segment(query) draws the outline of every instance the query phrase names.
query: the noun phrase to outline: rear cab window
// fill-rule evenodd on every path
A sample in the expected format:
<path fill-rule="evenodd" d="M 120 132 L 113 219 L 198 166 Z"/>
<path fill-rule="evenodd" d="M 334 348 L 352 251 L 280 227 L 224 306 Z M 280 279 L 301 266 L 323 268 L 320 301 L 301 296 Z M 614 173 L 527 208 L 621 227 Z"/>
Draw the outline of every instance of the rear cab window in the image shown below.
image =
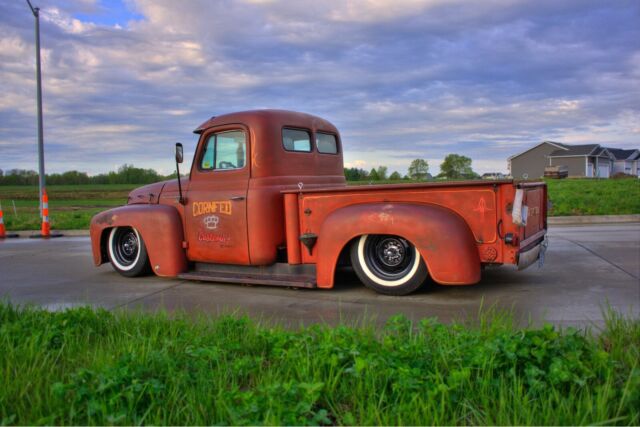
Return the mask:
<path fill-rule="evenodd" d="M 311 143 L 310 132 L 306 130 L 300 129 L 287 128 L 283 128 L 282 133 L 282 141 L 284 149 L 288 151 L 299 152 L 311 152 Z"/>
<path fill-rule="evenodd" d="M 332 134 L 321 132 L 316 132 L 316 146 L 319 153 L 326 154 L 338 154 L 338 148 L 336 136 Z"/>

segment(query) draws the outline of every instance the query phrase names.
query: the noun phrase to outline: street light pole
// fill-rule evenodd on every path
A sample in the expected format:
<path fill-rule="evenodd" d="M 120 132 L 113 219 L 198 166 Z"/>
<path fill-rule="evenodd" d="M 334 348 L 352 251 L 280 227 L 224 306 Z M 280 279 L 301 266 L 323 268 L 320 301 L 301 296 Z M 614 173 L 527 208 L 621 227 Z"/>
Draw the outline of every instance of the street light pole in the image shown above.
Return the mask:
<path fill-rule="evenodd" d="M 43 144 L 43 123 L 42 100 L 41 64 L 40 49 L 39 7 L 33 7 L 30 0 L 26 0 L 35 18 L 36 57 L 37 98 L 37 110 L 38 132 L 38 151 L 39 173 L 39 189 L 40 211 L 42 216 L 43 193 L 45 189 L 44 149 Z"/>

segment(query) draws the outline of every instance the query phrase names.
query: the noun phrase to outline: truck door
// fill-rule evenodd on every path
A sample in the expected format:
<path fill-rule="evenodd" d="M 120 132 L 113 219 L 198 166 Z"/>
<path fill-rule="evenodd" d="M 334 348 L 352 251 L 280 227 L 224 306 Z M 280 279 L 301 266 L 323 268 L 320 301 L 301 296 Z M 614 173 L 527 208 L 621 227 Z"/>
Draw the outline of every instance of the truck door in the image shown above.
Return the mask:
<path fill-rule="evenodd" d="M 228 264 L 249 264 L 247 229 L 247 192 L 250 173 L 248 162 L 249 132 L 244 128 L 237 125 L 211 129 L 205 134 L 195 155 L 185 209 L 185 234 L 188 245 L 187 254 L 189 260 L 194 261 Z"/>

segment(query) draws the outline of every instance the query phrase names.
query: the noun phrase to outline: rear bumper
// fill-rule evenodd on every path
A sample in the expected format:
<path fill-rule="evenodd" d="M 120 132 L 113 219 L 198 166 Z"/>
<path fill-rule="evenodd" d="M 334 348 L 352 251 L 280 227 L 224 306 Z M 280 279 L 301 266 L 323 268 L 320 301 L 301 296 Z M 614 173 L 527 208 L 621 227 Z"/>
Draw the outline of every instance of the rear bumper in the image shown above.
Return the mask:
<path fill-rule="evenodd" d="M 539 243 L 534 246 L 519 252 L 518 257 L 518 270 L 522 270 L 528 267 L 538 260 L 541 267 L 544 262 L 544 257 L 548 244 L 546 234 L 543 239 Z"/>

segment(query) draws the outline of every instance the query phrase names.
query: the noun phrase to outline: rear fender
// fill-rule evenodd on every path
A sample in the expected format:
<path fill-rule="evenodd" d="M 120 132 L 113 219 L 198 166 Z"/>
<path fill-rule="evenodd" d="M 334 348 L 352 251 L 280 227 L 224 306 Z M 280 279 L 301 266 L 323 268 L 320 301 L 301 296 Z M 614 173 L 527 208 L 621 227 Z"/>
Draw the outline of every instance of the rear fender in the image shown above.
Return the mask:
<path fill-rule="evenodd" d="M 153 204 L 136 204 L 111 209 L 95 215 L 91 220 L 90 231 L 94 262 L 97 266 L 108 261 L 107 246 L 107 241 L 110 230 L 114 227 L 123 226 L 131 226 L 138 230 L 144 240 L 153 271 L 160 276 L 174 277 L 187 270 L 187 261 L 182 244 L 184 239 L 182 224 L 178 211 L 172 206 Z"/>
<path fill-rule="evenodd" d="M 317 278 L 318 288 L 332 288 L 338 258 L 342 250 L 353 239 L 364 234 L 389 234 L 401 236 L 414 244 L 422 256 L 433 279 L 438 283 L 450 285 L 474 284 L 480 280 L 481 266 L 475 240 L 471 231 L 464 219 L 452 211 L 435 205 L 380 203 L 353 205 L 337 210 L 329 215 L 321 227 L 318 239 L 317 249 L 318 253 Z"/>

